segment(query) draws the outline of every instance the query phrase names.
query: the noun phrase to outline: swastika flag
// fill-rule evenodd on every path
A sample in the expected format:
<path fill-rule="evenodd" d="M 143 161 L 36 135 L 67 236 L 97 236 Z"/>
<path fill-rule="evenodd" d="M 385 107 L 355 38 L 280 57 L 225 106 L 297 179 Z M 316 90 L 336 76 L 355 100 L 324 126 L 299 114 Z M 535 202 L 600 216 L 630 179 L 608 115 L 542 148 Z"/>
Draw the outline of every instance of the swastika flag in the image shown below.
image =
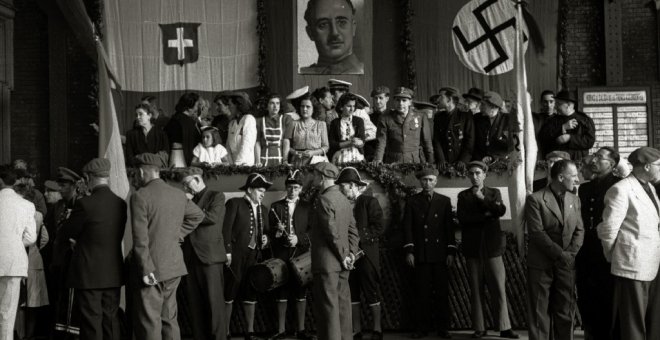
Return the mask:
<path fill-rule="evenodd" d="M 199 57 L 199 50 L 198 31 L 199 23 L 176 23 L 174 24 L 160 24 L 162 35 L 163 57 L 165 65 L 173 65 L 177 64 L 182 65 L 185 63 L 193 63 L 197 61 Z"/>

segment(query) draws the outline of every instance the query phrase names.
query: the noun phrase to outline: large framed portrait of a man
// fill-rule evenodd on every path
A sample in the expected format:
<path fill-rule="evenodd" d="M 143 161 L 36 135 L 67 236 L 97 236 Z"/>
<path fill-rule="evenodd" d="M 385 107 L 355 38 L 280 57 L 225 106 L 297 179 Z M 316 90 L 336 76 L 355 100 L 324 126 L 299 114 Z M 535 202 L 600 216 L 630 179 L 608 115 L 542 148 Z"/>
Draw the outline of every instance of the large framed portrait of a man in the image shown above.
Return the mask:
<path fill-rule="evenodd" d="M 361 36 L 361 32 L 366 32 L 365 26 L 365 19 L 364 0 L 297 0 L 298 74 L 320 74 L 324 75 L 341 74 L 364 74 L 364 64 L 361 57 L 368 37 Z"/>

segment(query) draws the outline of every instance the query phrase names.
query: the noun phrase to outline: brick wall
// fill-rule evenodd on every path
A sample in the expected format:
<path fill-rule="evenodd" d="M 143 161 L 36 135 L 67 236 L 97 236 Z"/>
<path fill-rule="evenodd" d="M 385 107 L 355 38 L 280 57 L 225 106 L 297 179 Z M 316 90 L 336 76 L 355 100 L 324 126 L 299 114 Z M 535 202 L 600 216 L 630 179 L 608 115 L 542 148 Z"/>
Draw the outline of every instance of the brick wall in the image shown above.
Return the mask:
<path fill-rule="evenodd" d="M 566 71 L 566 84 L 569 89 L 588 86 L 600 86 L 605 84 L 605 74 L 604 33 L 603 29 L 604 13 L 602 0 L 571 0 L 566 2 L 568 7 L 566 15 L 567 32 L 565 46 L 567 52 L 564 67 Z"/>

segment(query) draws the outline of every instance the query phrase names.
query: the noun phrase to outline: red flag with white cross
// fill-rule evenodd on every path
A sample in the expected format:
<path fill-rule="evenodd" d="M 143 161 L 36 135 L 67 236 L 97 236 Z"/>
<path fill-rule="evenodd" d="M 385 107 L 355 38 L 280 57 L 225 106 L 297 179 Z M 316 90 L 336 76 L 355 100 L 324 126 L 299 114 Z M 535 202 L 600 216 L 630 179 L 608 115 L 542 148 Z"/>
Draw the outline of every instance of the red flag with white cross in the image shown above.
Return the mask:
<path fill-rule="evenodd" d="M 172 24 L 159 24 L 162 31 L 163 59 L 166 65 L 173 65 L 178 64 L 182 66 L 186 63 L 193 63 L 197 61 L 199 57 L 198 36 L 198 31 L 199 23 L 176 23 Z"/>

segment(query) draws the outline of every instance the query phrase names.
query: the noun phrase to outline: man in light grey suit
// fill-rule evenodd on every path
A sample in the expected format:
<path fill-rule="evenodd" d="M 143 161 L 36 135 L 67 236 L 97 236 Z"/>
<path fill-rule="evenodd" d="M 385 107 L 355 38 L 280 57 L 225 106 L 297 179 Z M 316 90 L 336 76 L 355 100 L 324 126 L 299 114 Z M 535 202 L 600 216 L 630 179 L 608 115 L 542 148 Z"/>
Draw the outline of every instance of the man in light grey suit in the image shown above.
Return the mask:
<path fill-rule="evenodd" d="M 27 277 L 28 265 L 28 258 L 25 248 L 36 241 L 35 205 L 24 199 L 13 190 L 12 186 L 16 180 L 16 174 L 13 169 L 7 166 L 0 166 L 0 339 L 13 339 L 14 324 L 18 305 L 21 278 Z"/>
<path fill-rule="evenodd" d="M 653 314 L 649 302 L 654 300 L 656 293 L 654 288 L 660 262 L 660 236 L 659 227 L 660 221 L 658 209 L 659 199 L 652 184 L 660 179 L 660 150 L 648 147 L 642 147 L 632 152 L 628 158 L 633 167 L 633 174 L 613 185 L 606 193 L 603 220 L 597 227 L 598 235 L 602 243 L 605 257 L 611 264 L 611 273 L 615 276 L 614 289 L 614 309 L 620 329 L 621 339 L 658 339 L 659 334 L 654 334 L 658 330 L 653 326 L 657 323 L 657 315 L 653 316 L 656 322 L 650 322 Z"/>
<path fill-rule="evenodd" d="M 555 339 L 572 339 L 575 308 L 575 257 L 582 244 L 584 236 L 584 229 L 580 210 L 581 206 L 579 198 L 572 193 L 578 182 L 578 172 L 574 162 L 567 160 L 560 160 L 551 167 L 551 184 L 527 197 L 525 217 L 529 234 L 529 247 L 527 261 L 528 268 L 529 340 L 549 340 L 551 332 Z"/>

